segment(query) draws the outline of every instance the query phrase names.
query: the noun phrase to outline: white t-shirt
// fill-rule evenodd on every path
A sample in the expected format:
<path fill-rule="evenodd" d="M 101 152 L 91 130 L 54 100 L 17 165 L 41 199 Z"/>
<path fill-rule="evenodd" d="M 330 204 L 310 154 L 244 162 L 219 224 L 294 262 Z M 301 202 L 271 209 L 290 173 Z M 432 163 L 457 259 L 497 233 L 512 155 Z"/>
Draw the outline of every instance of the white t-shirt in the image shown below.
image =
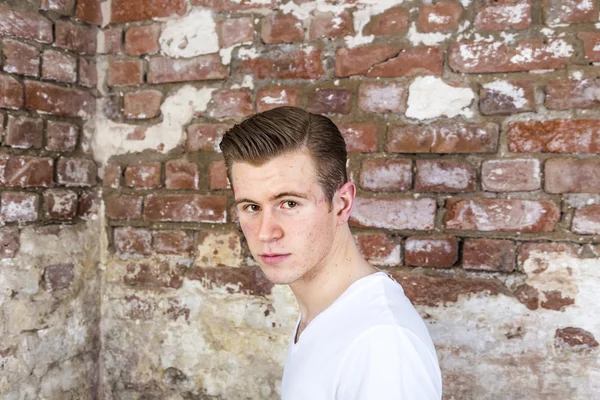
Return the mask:
<path fill-rule="evenodd" d="M 401 286 L 384 272 L 377 272 L 355 282 L 332 304 L 315 318 L 305 329 L 296 344 L 293 336 L 289 346 L 282 382 L 282 400 L 440 400 L 442 390 L 441 375 L 435 350 L 425 324 L 406 296 Z"/>

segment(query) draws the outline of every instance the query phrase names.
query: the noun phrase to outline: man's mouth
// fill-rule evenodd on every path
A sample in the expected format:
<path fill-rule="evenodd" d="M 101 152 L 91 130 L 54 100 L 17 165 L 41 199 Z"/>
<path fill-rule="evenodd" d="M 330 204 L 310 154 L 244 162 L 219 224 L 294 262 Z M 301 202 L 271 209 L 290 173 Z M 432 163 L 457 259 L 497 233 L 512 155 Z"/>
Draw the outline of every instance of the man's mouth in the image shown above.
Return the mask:
<path fill-rule="evenodd" d="M 265 263 L 268 264 L 276 264 L 282 262 L 288 258 L 291 254 L 289 253 L 261 253 L 263 254 L 259 254 L 260 259 Z"/>

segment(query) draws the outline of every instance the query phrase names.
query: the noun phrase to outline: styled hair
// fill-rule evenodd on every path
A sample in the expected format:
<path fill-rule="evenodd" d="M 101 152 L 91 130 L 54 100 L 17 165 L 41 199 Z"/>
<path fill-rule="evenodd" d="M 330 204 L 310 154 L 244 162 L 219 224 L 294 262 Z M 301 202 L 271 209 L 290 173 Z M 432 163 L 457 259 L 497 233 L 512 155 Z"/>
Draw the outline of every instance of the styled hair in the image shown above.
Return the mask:
<path fill-rule="evenodd" d="M 330 119 L 324 116 L 310 113 L 300 108 L 285 106 L 272 109 L 249 117 L 226 132 L 220 144 L 220 148 L 225 159 L 229 180 L 233 183 L 231 175 L 231 168 L 234 162 L 243 162 L 258 166 L 286 153 L 305 150 L 311 155 L 315 164 L 318 181 L 327 197 L 331 203 L 336 190 L 347 181 L 346 163 L 347 159 L 347 153 L 345 141 L 337 127 Z"/>

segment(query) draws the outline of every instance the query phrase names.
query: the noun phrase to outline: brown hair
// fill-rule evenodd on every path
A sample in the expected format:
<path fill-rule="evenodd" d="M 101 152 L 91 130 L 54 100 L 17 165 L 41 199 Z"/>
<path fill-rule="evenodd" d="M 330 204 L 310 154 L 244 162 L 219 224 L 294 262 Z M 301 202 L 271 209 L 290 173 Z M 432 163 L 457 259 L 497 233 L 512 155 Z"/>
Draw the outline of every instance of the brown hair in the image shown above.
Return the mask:
<path fill-rule="evenodd" d="M 317 173 L 317 178 L 325 194 L 331 203 L 335 191 L 342 185 L 347 182 L 346 163 L 347 157 L 346 144 L 340 132 L 334 123 L 328 118 L 324 116 L 310 113 L 300 108 L 284 106 L 272 109 L 249 117 L 226 132 L 220 144 L 220 148 L 224 156 L 227 167 L 227 173 L 231 183 L 231 167 L 234 162 L 244 162 L 254 165 L 260 165 L 276 157 L 286 153 L 306 149 L 314 160 Z"/>

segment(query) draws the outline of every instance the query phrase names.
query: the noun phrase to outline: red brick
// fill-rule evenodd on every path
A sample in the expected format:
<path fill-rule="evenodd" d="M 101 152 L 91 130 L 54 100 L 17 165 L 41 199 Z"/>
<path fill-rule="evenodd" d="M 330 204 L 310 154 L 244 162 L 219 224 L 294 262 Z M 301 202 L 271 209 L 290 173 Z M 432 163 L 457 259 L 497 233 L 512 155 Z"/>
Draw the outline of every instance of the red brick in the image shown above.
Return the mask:
<path fill-rule="evenodd" d="M 52 26 L 52 21 L 35 12 L 12 10 L 6 6 L 0 6 L 0 35 L 13 36 L 37 41 L 43 43 L 52 43 L 53 39 Z"/>
<path fill-rule="evenodd" d="M 130 27 L 125 34 L 125 50 L 128 55 L 135 56 L 147 54 L 154 54 L 160 51 L 159 39 L 160 33 L 160 25 L 145 25 L 147 26 Z"/>
<path fill-rule="evenodd" d="M 30 222 L 38 220 L 39 196 L 34 193 L 2 192 L 0 206 L 1 210 L 0 213 L 1 217 L 4 222 Z"/>
<path fill-rule="evenodd" d="M 46 149 L 53 151 L 73 151 L 77 145 L 79 128 L 78 126 L 70 123 L 54 121 L 47 121 L 47 133 L 46 131 L 47 140 Z"/>
<path fill-rule="evenodd" d="M 145 119 L 154 118 L 160 114 L 160 107 L 162 103 L 163 96 L 162 92 L 155 90 L 143 90 L 145 91 L 132 92 L 126 93 L 124 97 L 124 110 L 126 118 Z"/>
<path fill-rule="evenodd" d="M 376 233 L 356 233 L 354 236 L 360 253 L 371 265 L 390 267 L 400 265 L 402 262 L 400 245 L 394 237 L 382 232 L 378 232 Z"/>
<path fill-rule="evenodd" d="M 187 59 L 176 59 L 164 57 L 155 57 L 150 59 L 148 66 L 148 82 L 152 84 L 183 81 L 206 80 L 224 79 L 228 77 L 229 73 L 221 63 L 221 58 L 215 54 L 205 55 Z"/>
<path fill-rule="evenodd" d="M 54 291 L 62 289 L 66 289 L 70 287 L 75 275 L 74 269 L 75 269 L 73 264 L 56 264 L 52 265 L 48 265 L 44 270 L 42 278 L 43 285 L 47 291 Z"/>
<path fill-rule="evenodd" d="M 483 85 L 480 94 L 480 109 L 482 114 L 487 115 L 494 115 L 511 114 L 519 112 L 535 111 L 536 107 L 535 102 L 534 84 L 532 81 L 518 80 L 505 81 L 494 81 Z"/>
<path fill-rule="evenodd" d="M 151 247 L 152 235 L 150 231 L 146 229 L 127 227 L 119 227 L 114 229 L 114 242 L 115 250 L 120 253 L 129 253 L 147 255 L 151 254 Z"/>
<path fill-rule="evenodd" d="M 262 19 L 261 37 L 263 42 L 268 44 L 281 43 L 290 43 L 304 40 L 304 31 L 302 22 L 292 14 L 286 14 L 275 12 L 273 12 Z"/>
<path fill-rule="evenodd" d="M 371 17 L 370 23 L 366 25 L 362 32 L 366 35 L 395 35 L 404 33 L 408 31 L 410 19 L 409 12 L 405 8 L 399 7 L 395 7 L 387 10 L 385 12 Z"/>
<path fill-rule="evenodd" d="M 443 65 L 443 50 L 439 47 L 424 46 L 410 49 L 404 49 L 395 57 L 374 66 L 366 73 L 366 76 L 379 77 L 396 77 L 426 75 L 434 75 L 441 76 Z"/>
<path fill-rule="evenodd" d="M 361 188 L 371 191 L 401 191 L 410 189 L 412 185 L 412 161 L 409 159 L 372 159 L 363 161 L 360 173 L 360 184 Z"/>
<path fill-rule="evenodd" d="M 186 0 L 112 0 L 111 9 L 111 23 L 117 23 L 142 20 L 150 20 L 156 18 L 163 18 L 178 15 L 182 16 L 186 14 L 188 6 Z"/>
<path fill-rule="evenodd" d="M 524 29 L 530 27 L 532 22 L 531 15 L 531 4 L 530 0 L 502 0 L 495 2 L 485 3 L 484 6 L 477 10 L 474 24 L 476 29 L 482 31 L 500 31 L 514 29 Z"/>
<path fill-rule="evenodd" d="M 44 214 L 47 219 L 58 219 L 62 220 L 74 218 L 77 214 L 78 196 L 76 192 L 70 190 L 58 189 L 48 189 L 43 194 Z"/>
<path fill-rule="evenodd" d="M 0 108 L 19 109 L 23 104 L 23 88 L 21 84 L 13 77 L 4 75 L 0 75 Z"/>
<path fill-rule="evenodd" d="M 94 88 L 97 86 L 98 80 L 96 65 L 94 61 L 90 61 L 86 59 L 81 57 L 79 60 L 79 84 L 86 87 L 90 88 Z"/>
<path fill-rule="evenodd" d="M 133 86 L 141 84 L 143 81 L 143 77 L 142 60 L 113 60 L 109 62 L 108 69 L 108 86 Z"/>
<path fill-rule="evenodd" d="M 8 159 L 4 173 L 6 186 L 32 187 L 41 186 L 50 186 L 53 182 L 53 169 L 54 163 L 52 158 L 41 158 L 25 156 L 13 156 Z"/>
<path fill-rule="evenodd" d="M 99 42 L 99 46 L 98 53 L 103 54 L 120 54 L 122 50 L 123 34 L 123 29 L 120 27 L 104 29 L 101 34 L 101 38 Z"/>
<path fill-rule="evenodd" d="M 293 106 L 297 107 L 300 106 L 300 93 L 297 88 L 285 87 L 270 87 L 258 89 L 256 104 L 257 106 L 257 112 L 263 112 L 277 107 L 286 106 Z"/>
<path fill-rule="evenodd" d="M 160 162 L 148 162 L 146 163 L 133 164 L 128 166 L 125 171 L 125 182 L 126 186 L 134 188 L 140 188 L 147 189 L 158 188 L 162 186 L 161 179 L 161 169 L 162 167 Z"/>
<path fill-rule="evenodd" d="M 512 122 L 508 124 L 508 149 L 512 152 L 539 152 L 562 153 L 596 153 L 600 152 L 600 120 L 551 120 L 549 121 L 534 121 Z"/>
<path fill-rule="evenodd" d="M 6 72 L 25 75 L 29 76 L 38 77 L 39 73 L 40 60 L 39 55 L 39 50 L 36 46 L 30 45 L 11 39 L 5 39 L 2 41 L 4 60 L 3 70 Z"/>
<path fill-rule="evenodd" d="M 54 11 L 62 15 L 71 16 L 73 12 L 75 4 L 75 0 L 42 0 L 41 3 L 40 9 L 45 10 L 49 10 Z"/>
<path fill-rule="evenodd" d="M 203 150 L 204 151 L 218 151 L 218 146 L 221 141 L 224 133 L 232 127 L 232 125 L 226 124 L 191 124 L 187 130 L 187 151 L 191 152 Z"/>
<path fill-rule="evenodd" d="M 272 293 L 273 283 L 268 280 L 259 268 L 255 267 L 243 268 L 235 267 L 219 266 L 217 267 L 193 267 L 189 269 L 186 275 L 187 279 L 199 281 L 206 289 L 210 290 L 219 287 L 231 294 L 236 293 L 243 295 L 248 295 L 257 296 L 260 298 L 264 298 Z"/>
<path fill-rule="evenodd" d="M 240 119 L 252 115 L 254 112 L 252 101 L 252 96 L 249 90 L 245 89 L 236 89 L 217 92 L 213 97 L 214 107 L 211 116 L 218 118 L 233 118 Z"/>
<path fill-rule="evenodd" d="M 545 191 L 549 193 L 600 193 L 600 160 L 594 159 L 581 160 L 577 159 L 562 159 L 554 158 L 545 161 Z"/>
<path fill-rule="evenodd" d="M 544 0 L 543 5 L 545 23 L 549 25 L 591 22 L 598 22 L 598 3 L 593 0 Z"/>
<path fill-rule="evenodd" d="M 424 4 L 420 6 L 419 13 L 417 20 L 417 29 L 421 32 L 448 32 L 457 28 L 463 12 L 462 6 L 458 3 L 452 2 L 441 2 L 434 4 Z"/>
<path fill-rule="evenodd" d="M 555 333 L 555 338 L 554 347 L 558 349 L 563 348 L 568 348 L 571 350 L 586 350 L 600 346 L 592 333 L 580 328 L 568 327 L 562 329 L 557 329 Z"/>
<path fill-rule="evenodd" d="M 307 111 L 317 114 L 349 114 L 351 110 L 353 92 L 347 89 L 337 88 L 317 88 L 309 97 L 308 102 Z"/>
<path fill-rule="evenodd" d="M 559 254 L 568 255 L 576 258 L 578 255 L 579 246 L 573 243 L 559 242 L 525 242 L 520 245 L 518 255 L 518 264 L 521 270 L 524 270 L 524 265 L 527 261 L 529 265 L 527 270 L 536 273 L 542 272 L 548 268 L 548 262 L 546 258 L 549 254 Z"/>
<path fill-rule="evenodd" d="M 120 188 L 121 184 L 122 171 L 122 167 L 117 164 L 109 164 L 105 166 L 103 173 L 103 186 L 113 188 Z"/>
<path fill-rule="evenodd" d="M 217 223 L 221 223 L 226 222 L 227 196 L 204 195 L 156 195 L 152 194 L 147 196 L 144 205 L 144 219 L 148 221 L 198 222 Z"/>
<path fill-rule="evenodd" d="M 73 23 L 69 21 L 61 20 L 56 20 L 55 27 L 56 36 L 55 45 L 58 47 L 73 51 L 79 53 L 90 55 L 95 55 L 96 52 L 97 28 L 86 25 L 81 25 Z"/>
<path fill-rule="evenodd" d="M 183 279 L 188 268 L 184 263 L 167 261 L 166 260 L 158 262 L 153 261 L 132 262 L 127 265 L 126 269 L 126 273 L 123 277 L 124 283 L 135 287 L 148 288 L 166 288 L 179 289 L 183 284 Z"/>
<path fill-rule="evenodd" d="M 500 272 L 512 272 L 515 268 L 515 246 L 514 242 L 506 240 L 478 239 L 467 238 L 464 242 L 462 256 L 462 268 L 470 270 L 478 270 Z"/>
<path fill-rule="evenodd" d="M 540 162 L 536 159 L 510 159 L 502 160 L 490 160 L 483 162 L 481 176 L 484 191 L 500 192 L 533 191 L 541 188 Z"/>
<path fill-rule="evenodd" d="M 97 25 L 101 25 L 102 23 L 101 0 L 78 0 L 77 3 L 76 15 L 77 19 L 93 24 Z"/>
<path fill-rule="evenodd" d="M 231 188 L 227 175 L 227 170 L 226 165 L 224 159 L 219 161 L 215 161 L 211 163 L 209 168 L 210 182 L 210 190 L 223 190 Z"/>
<path fill-rule="evenodd" d="M 80 158 L 69 158 L 61 157 L 57 163 L 57 180 L 59 184 L 71 187 L 76 186 L 92 186 L 96 184 L 97 168 L 95 163 L 93 160 Z"/>
<path fill-rule="evenodd" d="M 585 59 L 590 62 L 600 62 L 600 32 L 579 32 L 577 35 L 578 38 L 583 41 L 583 44 Z"/>
<path fill-rule="evenodd" d="M 573 48 L 563 39 L 552 39 L 545 43 L 540 40 L 519 41 L 515 47 L 508 47 L 502 42 L 466 42 L 454 43 L 450 46 L 449 57 L 449 63 L 452 70 L 465 73 L 512 72 L 546 69 L 557 69 L 564 68 L 573 52 Z"/>
<path fill-rule="evenodd" d="M 574 299 L 569 297 L 563 297 L 561 292 L 558 290 L 550 290 L 548 291 L 544 291 L 543 293 L 546 300 L 541 302 L 541 307 L 544 308 L 557 311 L 563 311 L 565 307 L 569 306 L 574 304 Z"/>
<path fill-rule="evenodd" d="M 261 58 L 242 60 L 240 73 L 251 73 L 258 79 L 320 79 L 324 74 L 323 64 L 321 58 L 322 50 L 312 50 L 310 51 L 299 51 L 291 53 L 276 53 L 273 59 L 265 58 Z"/>
<path fill-rule="evenodd" d="M 90 190 L 85 190 L 81 192 L 79 200 L 78 212 L 78 216 L 83 219 L 90 220 L 97 220 L 99 212 L 101 202 L 100 195 L 100 191 L 96 189 Z"/>
<path fill-rule="evenodd" d="M 17 148 L 41 148 L 43 141 L 43 121 L 39 119 L 24 117 L 17 117 L 9 116 L 8 121 L 6 138 L 5 139 L 5 144 Z"/>
<path fill-rule="evenodd" d="M 25 81 L 25 104 L 27 108 L 36 110 L 40 112 L 48 113 L 61 116 L 89 118 L 95 111 L 95 99 L 91 93 L 74 89 L 65 88 L 51 84 L 32 81 Z"/>
<path fill-rule="evenodd" d="M 575 80 L 553 80 L 548 83 L 546 87 L 546 99 L 545 104 L 548 109 L 559 110 L 566 110 L 574 108 L 585 109 L 592 108 L 600 104 L 600 79 L 596 78 L 591 79 Z"/>
<path fill-rule="evenodd" d="M 600 235 L 600 204 L 595 204 L 593 205 L 589 205 L 576 210 L 573 218 L 571 230 L 577 234 L 581 234 Z"/>
<path fill-rule="evenodd" d="M 42 56 L 42 78 L 70 83 L 74 83 L 77 78 L 77 59 L 72 55 L 62 52 L 54 50 L 45 50 Z"/>
<path fill-rule="evenodd" d="M 458 240 L 454 237 L 410 237 L 406 240 L 405 247 L 405 261 L 407 265 L 423 267 L 436 267 L 443 268 L 452 267 L 458 259 Z"/>
<path fill-rule="evenodd" d="M 120 220 L 131 219 L 138 219 L 142 218 L 142 208 L 143 198 L 142 196 L 120 195 L 114 195 L 106 198 L 105 201 L 106 216 L 110 219 Z"/>
<path fill-rule="evenodd" d="M 387 152 L 404 153 L 493 153 L 497 151 L 499 128 L 495 123 L 484 123 L 480 124 L 456 122 L 452 123 L 439 122 L 426 125 L 412 125 L 391 127 L 388 132 Z"/>
<path fill-rule="evenodd" d="M 207 8 L 209 8 L 216 12 L 246 11 L 251 10 L 273 9 L 277 7 L 278 3 L 276 0 L 262 1 L 258 2 L 253 0 L 192 0 L 191 5 L 198 5 Z"/>
<path fill-rule="evenodd" d="M 434 223 L 436 211 L 436 202 L 432 199 L 411 199 L 371 198 L 357 197 L 355 201 L 355 206 L 350 221 L 355 226 L 371 227 L 387 229 L 410 230 L 430 230 L 434 228 Z"/>
<path fill-rule="evenodd" d="M 237 44 L 242 43 L 252 42 L 254 38 L 254 27 L 253 18 L 249 17 L 243 17 L 239 18 L 229 18 L 218 22 L 217 25 L 219 34 L 220 46 L 224 48 Z"/>
<path fill-rule="evenodd" d="M 192 252 L 194 247 L 194 239 L 193 235 L 185 231 L 155 231 L 153 234 L 153 242 L 152 246 L 155 251 L 160 254 L 188 254 Z"/>
<path fill-rule="evenodd" d="M 353 123 L 351 124 L 337 124 L 339 130 L 344 138 L 348 152 L 373 152 L 377 151 L 377 125 L 370 123 Z"/>
<path fill-rule="evenodd" d="M 310 20 L 309 38 L 313 40 L 321 38 L 331 38 L 347 36 L 354 36 L 353 22 L 351 14 L 347 11 L 343 11 L 338 14 L 331 12 L 323 12 L 315 11 Z"/>
<path fill-rule="evenodd" d="M 555 203 L 548 201 L 515 200 L 499 199 L 476 199 L 470 200 L 454 199 L 445 201 L 447 210 L 445 220 L 445 229 L 489 231 L 522 232 L 548 232 L 553 231 L 556 224 L 560 219 L 560 209 Z"/>
<path fill-rule="evenodd" d="M 165 176 L 166 174 L 165 183 L 167 189 L 199 189 L 199 168 L 196 163 L 185 160 L 170 160 L 165 165 Z"/>
<path fill-rule="evenodd" d="M 373 66 L 383 62 L 398 54 L 400 49 L 396 47 L 384 46 L 366 46 L 353 49 L 346 48 L 338 49 L 336 53 L 336 63 L 335 68 L 336 72 L 336 76 L 341 77 L 366 74 Z"/>
<path fill-rule="evenodd" d="M 0 228 L 0 259 L 14 258 L 17 254 L 20 248 L 20 232 L 18 227 L 9 226 L 11 227 L 6 227 Z"/>
<path fill-rule="evenodd" d="M 368 112 L 383 113 L 387 113 L 391 112 L 396 113 L 406 111 L 407 100 L 408 96 L 408 87 L 404 84 L 390 82 L 388 83 L 371 83 L 361 84 L 359 88 L 359 97 L 358 104 L 360 109 Z"/>
<path fill-rule="evenodd" d="M 466 161 L 460 160 L 416 160 L 416 167 L 415 192 L 467 192 L 476 190 L 476 174 L 475 169 L 471 164 Z"/>

